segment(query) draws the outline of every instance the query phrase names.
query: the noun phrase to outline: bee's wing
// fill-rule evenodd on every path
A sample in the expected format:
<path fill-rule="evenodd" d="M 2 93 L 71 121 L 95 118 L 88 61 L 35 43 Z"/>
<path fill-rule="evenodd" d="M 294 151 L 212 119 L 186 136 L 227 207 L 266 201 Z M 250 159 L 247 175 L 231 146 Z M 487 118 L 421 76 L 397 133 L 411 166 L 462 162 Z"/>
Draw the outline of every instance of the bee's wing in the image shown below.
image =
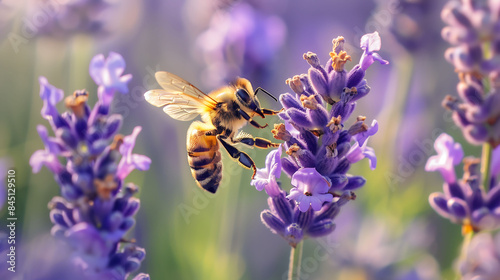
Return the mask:
<path fill-rule="evenodd" d="M 204 108 L 215 109 L 218 102 L 185 80 L 171 73 L 161 71 L 154 74 L 159 84 L 162 86 L 163 90 L 151 90 L 145 93 L 145 99 L 154 106 L 161 107 L 166 106 L 162 109 L 166 113 L 174 119 L 187 121 L 195 118 Z"/>

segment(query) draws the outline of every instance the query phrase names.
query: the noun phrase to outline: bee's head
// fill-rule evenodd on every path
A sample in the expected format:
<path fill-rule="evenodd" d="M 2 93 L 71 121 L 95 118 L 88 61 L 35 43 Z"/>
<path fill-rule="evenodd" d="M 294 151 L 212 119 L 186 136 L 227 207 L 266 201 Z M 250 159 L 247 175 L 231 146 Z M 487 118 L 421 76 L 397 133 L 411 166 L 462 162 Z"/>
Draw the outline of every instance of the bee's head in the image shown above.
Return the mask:
<path fill-rule="evenodd" d="M 240 104 L 243 108 L 244 109 L 248 109 L 264 118 L 264 115 L 261 109 L 259 100 L 257 98 L 253 92 L 249 92 L 247 89 L 243 88 L 237 88 L 235 94 L 236 98 Z"/>

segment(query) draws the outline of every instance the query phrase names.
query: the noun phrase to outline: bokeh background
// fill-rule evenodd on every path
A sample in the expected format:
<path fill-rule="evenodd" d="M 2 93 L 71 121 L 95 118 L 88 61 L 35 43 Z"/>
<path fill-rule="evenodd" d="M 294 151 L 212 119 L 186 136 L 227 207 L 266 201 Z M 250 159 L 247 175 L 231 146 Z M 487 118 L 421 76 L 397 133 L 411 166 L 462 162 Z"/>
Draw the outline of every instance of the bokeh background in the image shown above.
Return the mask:
<path fill-rule="evenodd" d="M 423 169 L 427 158 L 435 153 L 431 145 L 440 133 L 446 132 L 462 143 L 467 155 L 479 155 L 479 148 L 469 146 L 452 123 L 450 115 L 440 104 L 445 94 L 454 94 L 458 79 L 453 68 L 442 56 L 447 44 L 439 37 L 443 24 L 439 15 L 445 1 L 425 0 L 334 1 L 262 0 L 234 1 L 177 0 L 159 1 L 148 0 L 96 1 L 72 0 L 28 1 L 0 0 L 0 158 L 17 173 L 16 213 L 18 218 L 17 237 L 19 246 L 26 246 L 51 231 L 47 202 L 60 191 L 50 172 L 44 168 L 39 174 L 32 174 L 29 159 L 34 151 L 43 147 L 36 131 L 36 124 L 49 125 L 40 115 L 42 103 L 39 97 L 38 76 L 44 76 L 67 95 L 83 87 L 90 92 L 90 105 L 96 100 L 96 87 L 88 73 L 88 64 L 94 55 L 113 51 L 121 54 L 127 62 L 125 73 L 133 74 L 129 94 L 116 96 L 112 110 L 124 116 L 123 134 L 129 134 L 137 124 L 143 127 L 134 151 L 152 158 L 151 170 L 144 172 L 135 171 L 126 179 L 140 186 L 141 208 L 136 218 L 136 226 L 129 234 L 148 253 L 139 271 L 151 274 L 152 279 L 282 279 L 288 269 L 289 245 L 278 236 L 271 233 L 260 221 L 260 212 L 267 208 L 267 195 L 250 186 L 251 172 L 240 167 L 224 154 L 224 180 L 216 195 L 210 195 L 197 188 L 190 174 L 185 151 L 186 131 L 190 123 L 173 120 L 143 99 L 143 93 L 158 86 L 154 80 L 154 72 L 161 70 L 175 73 L 208 92 L 239 75 L 250 79 L 255 87 L 261 86 L 276 96 L 289 90 L 285 79 L 307 72 L 308 66 L 301 56 L 308 51 L 316 52 L 324 64 L 328 60 L 332 39 L 340 35 L 344 36 L 353 62 L 346 65 L 347 70 L 354 66 L 360 57 L 359 40 L 363 34 L 378 31 L 382 39 L 381 56 L 390 61 L 389 65 L 374 64 L 366 74 L 371 93 L 358 103 L 357 113 L 379 121 L 380 131 L 370 141 L 378 157 L 377 170 L 371 171 L 366 161 L 359 162 L 349 173 L 365 176 L 367 184 L 357 192 L 357 199 L 344 207 L 337 220 L 337 230 L 331 235 L 320 239 L 306 240 L 303 258 L 303 279 L 454 279 L 454 261 L 459 253 L 462 240 L 459 227 L 439 217 L 428 205 L 428 195 L 441 189 L 442 182 L 439 174 L 426 173 Z M 258 167 L 263 167 L 267 151 L 243 148 L 253 157 Z M 244 130 L 255 136 L 273 138 L 270 129 L 258 130 L 249 126 Z M 263 106 L 277 110 L 280 105 L 264 95 L 259 98 Z M 5 231 L 6 209 L 0 209 L 0 231 Z M 265 120 L 271 125 L 280 121 L 277 116 Z M 285 177 L 282 184 L 290 184 Z"/>

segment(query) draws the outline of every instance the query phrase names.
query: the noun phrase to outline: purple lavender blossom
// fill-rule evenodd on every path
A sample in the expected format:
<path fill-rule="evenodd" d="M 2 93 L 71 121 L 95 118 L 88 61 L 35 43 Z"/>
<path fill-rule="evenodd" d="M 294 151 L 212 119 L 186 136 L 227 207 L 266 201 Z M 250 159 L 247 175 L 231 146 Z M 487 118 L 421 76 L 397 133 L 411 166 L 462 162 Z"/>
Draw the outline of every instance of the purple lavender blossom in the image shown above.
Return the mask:
<path fill-rule="evenodd" d="M 464 153 L 460 144 L 461 143 L 455 143 L 452 137 L 447 134 L 443 133 L 436 140 L 434 144 L 435 149 L 439 154 L 429 158 L 425 167 L 425 171 L 440 171 L 444 179 L 448 183 L 453 183 L 456 181 L 455 166 L 460 163 L 464 155 Z"/>
<path fill-rule="evenodd" d="M 493 230 L 500 227 L 500 184 L 496 183 L 492 180 L 490 185 L 486 186 L 486 190 L 480 187 L 481 175 L 478 169 L 480 163 L 479 159 L 467 156 L 464 160 L 464 174 L 461 181 L 456 179 L 454 166 L 459 163 L 463 156 L 463 152 L 459 144 L 454 142 L 449 135 L 443 134 L 435 141 L 435 148 L 439 155 L 429 158 L 426 167 L 426 171 L 440 171 L 445 181 L 443 187 L 444 193 L 432 193 L 429 198 L 429 202 L 434 209 L 439 214 L 455 223 L 461 224 L 463 232 L 467 233 L 472 231 L 477 232 L 481 230 Z"/>
<path fill-rule="evenodd" d="M 361 39 L 361 44 L 360 42 L 361 47 L 364 51 L 360 60 L 360 67 L 366 71 L 370 65 L 377 61 L 381 64 L 388 64 L 389 62 L 383 59 L 376 51 L 379 51 L 381 48 L 381 40 L 377 31 L 373 33 L 364 35 Z"/>
<path fill-rule="evenodd" d="M 44 164 L 52 172 L 61 189 L 61 197 L 54 197 L 50 203 L 50 218 L 54 225 L 51 231 L 52 235 L 65 241 L 75 251 L 71 258 L 74 265 L 82 270 L 86 279 L 125 279 L 132 272 L 138 269 L 145 256 L 145 251 L 131 242 L 126 242 L 125 235 L 135 224 L 134 216 L 139 209 L 140 201 L 133 196 L 139 188 L 131 183 L 124 185 L 123 179 L 134 169 L 145 170 L 149 168 L 150 158 L 132 153 L 136 138 L 142 128 L 136 127 L 132 135 L 124 137 L 117 134 L 122 122 L 121 116 L 108 114 L 112 96 L 118 90 L 127 91 L 126 84 L 130 79 L 130 75 L 122 75 L 125 63 L 122 57 L 114 52 L 106 59 L 101 55 L 94 57 L 90 66 L 90 73 L 99 86 L 98 91 L 104 91 L 92 110 L 87 104 L 88 92 L 80 90 L 65 99 L 65 106 L 71 110 L 60 115 L 55 106 L 62 97 L 62 92 L 49 84 L 44 78 L 40 78 L 41 84 L 41 96 L 44 102 L 42 116 L 48 119 L 56 137 L 49 137 L 46 127 L 38 126 L 38 130 L 46 149 L 36 151 L 29 160 L 35 174 Z"/>
<path fill-rule="evenodd" d="M 466 280 L 480 279 L 485 280 L 496 280 L 500 274 L 500 233 L 493 236 L 489 233 L 480 233 L 473 236 L 464 259 L 460 259 L 458 264 L 461 275 L 461 279 Z"/>
<path fill-rule="evenodd" d="M 452 111 L 455 124 L 460 127 L 466 139 L 471 143 L 477 145 L 489 142 L 494 148 L 500 144 L 500 93 L 499 89 L 500 65 L 500 50 L 499 46 L 500 38 L 500 25 L 499 16 L 500 6 L 493 1 L 481 3 L 477 1 L 464 1 L 450 1 L 443 9 L 441 14 L 443 21 L 448 24 L 442 31 L 443 38 L 453 45 L 445 53 L 445 57 L 454 67 L 460 78 L 457 88 L 460 100 L 454 97 L 448 96 L 443 100 L 443 105 Z"/>
<path fill-rule="evenodd" d="M 281 162 L 282 146 L 280 145 L 278 149 L 272 151 L 267 155 L 265 164 L 265 168 L 259 169 L 257 171 L 255 177 L 250 184 L 256 187 L 257 191 L 262 191 L 264 188 L 268 195 L 272 197 L 280 195 L 280 188 L 277 181 L 281 174 Z"/>
<path fill-rule="evenodd" d="M 396 42 L 410 52 L 415 52 L 423 49 L 428 50 L 432 47 L 436 47 L 440 37 L 439 22 L 438 23 L 439 10 L 442 6 L 441 2 L 430 0 L 379 0 L 375 2 L 379 5 L 377 11 L 372 13 L 372 20 L 382 27 L 387 25 L 387 31 L 392 34 Z M 378 30 L 385 35 L 386 30 Z M 380 24 L 383 17 L 384 24 Z"/>
<path fill-rule="evenodd" d="M 258 178 L 251 182 L 262 189 L 264 183 L 279 188 L 279 192 L 273 192 L 268 199 L 270 209 L 262 212 L 261 217 L 264 224 L 270 228 L 273 233 L 279 234 L 293 247 L 307 236 L 316 237 L 331 233 L 334 229 L 333 219 L 337 214 L 341 206 L 349 200 L 355 199 L 355 194 L 351 191 L 361 187 L 366 183 L 364 178 L 347 174 L 351 164 L 367 157 L 370 161 L 371 168 L 375 168 L 376 158 L 373 149 L 367 147 L 367 139 L 378 131 L 378 124 L 375 120 L 369 128 L 364 122 L 366 118 L 362 116 L 357 117 L 353 124 L 346 129 L 344 123 L 352 113 L 356 105 L 356 101 L 367 94 L 370 90 L 364 77 L 365 71 L 373 62 L 378 61 L 383 64 L 388 64 L 376 53 L 381 47 L 380 38 L 376 32 L 362 37 L 361 44 L 364 54 L 359 63 L 347 72 L 344 66 L 351 58 L 343 48 L 345 38 L 339 37 L 332 41 L 333 45 L 331 56 L 325 67 L 321 66 L 318 56 L 310 51 L 303 56 L 310 66 L 308 74 L 297 75 L 286 81 L 294 93 L 284 93 L 279 97 L 284 110 L 278 114 L 285 123 L 276 124 L 272 132 L 276 139 L 285 141 L 282 145 L 286 151 L 287 157 L 281 159 L 281 166 L 277 163 L 271 164 L 271 158 L 275 161 L 279 159 L 273 150 L 266 160 L 266 168 L 259 169 Z M 280 168 L 291 178 L 292 187 L 288 194 L 277 184 L 270 180 L 278 177 Z"/>
<path fill-rule="evenodd" d="M 332 201 L 333 195 L 329 193 L 330 184 L 325 177 L 321 175 L 313 168 L 302 168 L 293 174 L 291 183 L 294 187 L 290 190 L 290 194 L 286 198 L 290 200 L 295 200 L 301 212 L 306 212 L 310 207 L 315 211 L 319 211 L 321 208 L 324 202 Z"/>
<path fill-rule="evenodd" d="M 148 170 L 151 160 L 147 157 L 143 155 L 136 154 L 132 154 L 136 139 L 142 128 L 140 127 L 135 127 L 132 134 L 128 136 L 124 137 L 123 142 L 119 149 L 122 156 L 117 168 L 117 177 L 122 180 L 132 171 L 136 169 L 143 171 Z"/>
<path fill-rule="evenodd" d="M 207 66 L 204 73 L 206 84 L 215 87 L 232 81 L 239 76 L 243 76 L 253 80 L 261 80 L 266 78 L 270 63 L 282 47 L 286 33 L 286 26 L 279 17 L 266 15 L 244 2 L 235 2 L 226 9 L 221 9 L 213 13 L 209 28 L 197 38 L 197 44 L 202 52 L 202 58 Z"/>

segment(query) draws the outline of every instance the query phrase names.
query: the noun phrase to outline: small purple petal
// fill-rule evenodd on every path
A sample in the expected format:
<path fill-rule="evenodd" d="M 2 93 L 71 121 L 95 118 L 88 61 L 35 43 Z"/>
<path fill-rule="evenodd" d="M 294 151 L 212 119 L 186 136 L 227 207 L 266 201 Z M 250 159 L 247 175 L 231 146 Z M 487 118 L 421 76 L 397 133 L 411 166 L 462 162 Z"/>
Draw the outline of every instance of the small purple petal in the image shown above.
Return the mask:
<path fill-rule="evenodd" d="M 333 199 L 333 195 L 328 192 L 330 186 L 328 181 L 314 168 L 302 168 L 293 174 L 291 184 L 295 187 L 290 190 L 290 194 L 286 197 L 291 200 L 295 200 L 298 204 L 300 211 L 304 212 L 308 210 L 310 206 L 316 211 L 320 210 L 323 203 L 327 201 L 331 201 Z"/>
<path fill-rule="evenodd" d="M 446 218 L 451 218 L 451 215 L 448 208 L 447 203 L 448 201 L 444 194 L 440 193 L 432 193 L 429 197 L 429 202 L 432 208 L 442 216 Z"/>
<path fill-rule="evenodd" d="M 456 182 L 452 183 L 444 183 L 443 186 L 443 190 L 447 197 L 449 198 L 454 197 L 459 198 L 463 200 L 465 199 L 465 196 L 463 188 L 461 184 L 462 183 Z"/>
<path fill-rule="evenodd" d="M 460 219 L 462 219 L 466 218 L 469 214 L 469 210 L 468 206 L 465 201 L 462 200 L 457 198 L 452 198 L 448 200 L 447 204 L 449 212 L 456 217 Z"/>
<path fill-rule="evenodd" d="M 367 142 L 365 142 L 363 147 L 359 147 L 359 145 L 357 141 L 351 148 L 348 153 L 347 152 L 346 159 L 351 163 L 355 163 L 359 161 L 364 158 L 369 158 L 370 167 L 373 171 L 376 167 L 377 161 L 375 153 L 373 148 L 365 146 Z"/>
<path fill-rule="evenodd" d="M 301 104 L 294 94 L 286 93 L 280 95 L 279 99 L 283 107 L 283 108 L 287 109 L 291 108 L 295 108 L 300 110 L 305 111 Z"/>
<path fill-rule="evenodd" d="M 487 207 L 491 210 L 496 209 L 494 208 L 500 207 L 500 187 L 498 186 L 489 191 L 489 192 L 486 199 L 487 203 Z"/>
<path fill-rule="evenodd" d="M 378 132 L 379 126 L 377 121 L 375 120 L 373 120 L 370 128 L 368 128 L 368 130 L 357 134 L 353 136 L 356 141 L 357 141 L 359 146 L 363 146 L 368 139 L 369 137 L 374 135 Z"/>
<path fill-rule="evenodd" d="M 292 209 L 290 201 L 285 197 L 284 193 L 279 193 L 281 194 L 275 197 L 269 197 L 268 200 L 272 203 L 270 208 L 272 209 L 285 224 L 289 224 L 292 223 L 293 219 L 292 213 Z"/>
<path fill-rule="evenodd" d="M 352 176 L 354 177 L 349 177 L 347 185 L 342 189 L 345 190 L 355 190 L 363 186 L 366 182 L 366 181 L 363 177 L 359 176 Z"/>
<path fill-rule="evenodd" d="M 435 149 L 439 154 L 429 158 L 426 164 L 425 169 L 427 171 L 440 171 L 442 175 L 446 182 L 452 183 L 456 181 L 456 177 L 455 173 L 454 166 L 460 163 L 464 155 L 462 148 L 460 143 L 455 143 L 452 137 L 447 134 L 443 133 L 436 140 L 434 144 Z"/>
<path fill-rule="evenodd" d="M 264 224 L 274 233 L 278 234 L 283 235 L 285 231 L 285 226 L 282 221 L 275 216 L 268 210 L 264 210 L 261 214 L 261 219 Z"/>
<path fill-rule="evenodd" d="M 389 62 L 383 59 L 380 55 L 375 52 L 380 50 L 381 46 L 381 40 L 378 32 L 373 32 L 375 33 L 365 34 L 361 39 L 360 46 L 364 51 L 364 52 L 360 60 L 360 64 L 362 69 L 364 70 L 368 69 L 370 65 L 377 61 L 382 64 L 388 64 Z"/>
<path fill-rule="evenodd" d="M 309 236 L 314 237 L 319 237 L 327 235 L 334 231 L 335 227 L 333 220 L 329 219 L 325 219 L 327 220 L 322 220 L 313 224 L 308 228 L 307 233 Z"/>
<path fill-rule="evenodd" d="M 300 110 L 293 108 L 291 108 L 286 110 L 286 112 L 290 118 L 290 122 L 291 122 L 299 126 L 307 128 L 311 128 L 314 126 L 306 113 Z"/>
<path fill-rule="evenodd" d="M 41 76 L 39 77 L 40 91 L 40 96 L 43 101 L 43 107 L 41 111 L 41 115 L 46 119 L 55 119 L 59 113 L 58 112 L 56 106 L 57 103 L 62 100 L 64 94 L 62 90 L 55 87 L 51 85 L 45 77 Z"/>
<path fill-rule="evenodd" d="M 301 241 L 302 241 L 304 235 L 303 233 L 303 229 L 299 227 L 299 225 L 295 223 L 293 223 L 286 228 L 284 234 L 285 239 L 288 240 L 290 245 L 294 247 Z"/>
<path fill-rule="evenodd" d="M 132 149 L 134 148 L 137 135 L 139 134 L 142 128 L 138 126 L 134 128 L 132 135 L 124 137 L 123 142 L 119 149 L 121 154 L 122 154 L 122 158 L 118 164 L 117 177 L 122 181 L 133 169 L 145 170 L 149 169 L 149 166 L 152 160 L 144 155 L 132 154 Z"/>
<path fill-rule="evenodd" d="M 255 186 L 258 191 L 266 190 L 266 193 L 271 196 L 276 196 L 280 194 L 280 188 L 275 178 L 279 178 L 281 174 L 281 161 L 282 145 L 280 145 L 278 149 L 272 151 L 267 155 L 266 160 L 266 168 L 258 169 L 255 176 L 252 180 L 250 184 Z"/>
<path fill-rule="evenodd" d="M 121 76 L 125 68 L 125 62 L 122 56 L 117 53 L 111 52 L 106 60 L 101 53 L 93 58 L 90 64 L 89 70 L 90 74 L 93 79 L 99 86 L 103 86 L 107 90 L 115 90 L 119 91 L 123 93 L 127 93 L 128 91 L 127 83 L 131 80 L 132 76 L 130 74 Z"/>
<path fill-rule="evenodd" d="M 72 245 L 80 252 L 97 256 L 104 257 L 108 255 L 107 248 L 105 242 L 101 237 L 99 233 L 92 225 L 85 223 L 79 223 L 74 226 L 66 232 L 66 236 Z"/>

